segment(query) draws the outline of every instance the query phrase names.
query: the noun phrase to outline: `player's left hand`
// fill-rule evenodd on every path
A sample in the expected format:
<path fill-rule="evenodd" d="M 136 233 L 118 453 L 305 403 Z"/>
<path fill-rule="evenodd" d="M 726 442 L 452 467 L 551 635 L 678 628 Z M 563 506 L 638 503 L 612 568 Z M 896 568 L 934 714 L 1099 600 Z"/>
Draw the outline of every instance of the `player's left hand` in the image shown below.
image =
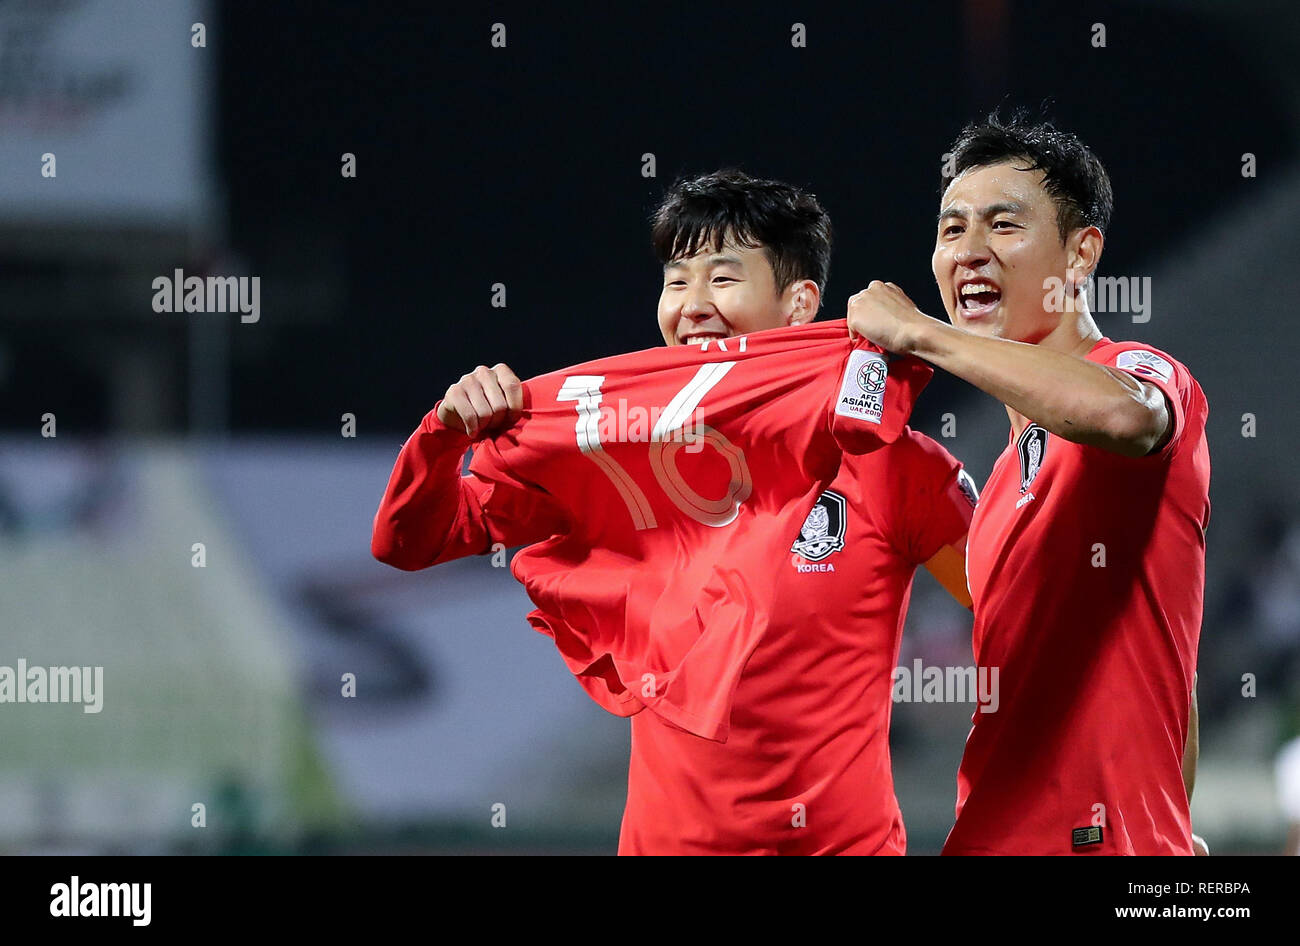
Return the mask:
<path fill-rule="evenodd" d="M 1192 839 L 1195 856 L 1209 856 L 1208 846 L 1204 839 L 1193 832 Z"/>
<path fill-rule="evenodd" d="M 861 336 L 889 351 L 901 354 L 911 353 L 915 346 L 917 333 L 930 318 L 920 311 L 905 293 L 896 284 L 875 280 L 867 288 L 851 297 L 848 304 L 847 322 L 850 337 L 855 339 Z"/>

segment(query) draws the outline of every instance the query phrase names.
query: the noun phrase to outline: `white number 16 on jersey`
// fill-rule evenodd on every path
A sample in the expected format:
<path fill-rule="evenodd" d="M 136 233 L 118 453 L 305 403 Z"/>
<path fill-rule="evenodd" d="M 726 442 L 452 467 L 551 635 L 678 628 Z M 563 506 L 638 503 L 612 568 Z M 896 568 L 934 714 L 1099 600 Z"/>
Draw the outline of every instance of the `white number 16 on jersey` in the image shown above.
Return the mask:
<path fill-rule="evenodd" d="M 743 451 L 735 446 L 720 432 L 709 426 L 696 423 L 688 435 L 684 429 L 704 397 L 734 366 L 736 362 L 711 362 L 700 367 L 696 374 L 671 400 L 654 425 L 649 444 L 651 466 L 662 490 L 677 507 L 700 523 L 714 527 L 724 527 L 736 519 L 740 506 L 750 496 L 752 481 Z M 605 451 L 600 438 L 600 409 L 604 376 L 567 376 L 557 395 L 557 401 L 575 401 L 578 418 L 575 429 L 578 447 L 611 481 L 625 503 L 637 530 L 655 528 L 657 523 L 648 499 L 625 469 Z M 676 465 L 675 455 L 688 440 L 711 444 L 730 466 L 730 481 L 727 493 L 718 499 L 706 499 L 686 483 Z"/>

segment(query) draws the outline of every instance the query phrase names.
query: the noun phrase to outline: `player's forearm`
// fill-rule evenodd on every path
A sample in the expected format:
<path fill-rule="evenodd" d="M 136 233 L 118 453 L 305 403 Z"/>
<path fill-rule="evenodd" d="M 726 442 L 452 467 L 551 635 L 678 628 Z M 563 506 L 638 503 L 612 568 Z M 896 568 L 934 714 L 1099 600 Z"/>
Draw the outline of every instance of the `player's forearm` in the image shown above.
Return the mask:
<path fill-rule="evenodd" d="M 917 331 L 912 353 L 969 382 L 1048 431 L 1069 440 L 1132 456 L 1143 456 L 1160 440 L 1167 419 L 1161 395 L 1148 389 L 1136 379 L 1075 356 L 1034 345 L 975 335 L 932 318 Z"/>
<path fill-rule="evenodd" d="M 471 535 L 467 541 L 456 541 L 457 523 L 468 520 L 461 468 L 470 440 L 465 434 L 430 422 L 428 417 L 404 445 L 395 465 L 373 524 L 371 549 L 375 559 L 404 570 L 417 570 L 451 558 L 481 552 L 486 545 L 486 531 L 479 542 Z"/>
<path fill-rule="evenodd" d="M 959 547 L 955 545 L 947 545 L 940 549 L 932 558 L 925 562 L 924 566 L 931 574 L 959 604 L 968 609 L 973 609 L 973 605 L 968 587 L 966 573 L 964 547 L 965 543 L 963 538 Z"/>
<path fill-rule="evenodd" d="M 1196 692 L 1195 677 L 1194 678 L 1190 704 L 1188 734 L 1182 761 L 1182 772 L 1187 798 L 1190 804 L 1194 787 L 1197 766 L 1199 755 L 1199 716 Z"/>

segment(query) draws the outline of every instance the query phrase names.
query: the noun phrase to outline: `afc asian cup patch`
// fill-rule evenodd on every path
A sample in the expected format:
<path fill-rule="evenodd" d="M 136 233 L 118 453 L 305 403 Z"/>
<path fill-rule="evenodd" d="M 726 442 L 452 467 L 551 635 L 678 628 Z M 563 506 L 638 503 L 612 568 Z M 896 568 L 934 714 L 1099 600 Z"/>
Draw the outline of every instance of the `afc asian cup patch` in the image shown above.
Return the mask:
<path fill-rule="evenodd" d="M 1135 349 L 1119 353 L 1114 363 L 1116 367 L 1140 376 L 1155 377 L 1165 382 L 1171 379 L 1173 372 L 1173 366 L 1169 361 L 1157 354 L 1147 350 Z"/>
<path fill-rule="evenodd" d="M 835 411 L 837 415 L 856 418 L 880 425 L 884 407 L 883 400 L 888 374 L 887 362 L 882 354 L 859 349 L 850 354 L 842 382 Z"/>

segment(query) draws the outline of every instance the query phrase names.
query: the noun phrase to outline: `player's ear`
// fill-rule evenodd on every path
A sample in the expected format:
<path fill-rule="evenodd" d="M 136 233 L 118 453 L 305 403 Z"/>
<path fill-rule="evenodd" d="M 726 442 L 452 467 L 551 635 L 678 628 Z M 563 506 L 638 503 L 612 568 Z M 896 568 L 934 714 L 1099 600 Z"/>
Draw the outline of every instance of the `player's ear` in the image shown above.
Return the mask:
<path fill-rule="evenodd" d="M 798 280 L 790 286 L 790 308 L 789 325 L 800 325 L 810 323 L 815 317 L 820 308 L 821 301 L 819 288 L 813 280 Z"/>
<path fill-rule="evenodd" d="M 1096 270 L 1102 253 L 1104 238 L 1100 230 L 1093 225 L 1074 231 L 1067 240 L 1068 271 L 1071 276 L 1071 282 L 1076 289 L 1082 288 L 1086 281 Z"/>

